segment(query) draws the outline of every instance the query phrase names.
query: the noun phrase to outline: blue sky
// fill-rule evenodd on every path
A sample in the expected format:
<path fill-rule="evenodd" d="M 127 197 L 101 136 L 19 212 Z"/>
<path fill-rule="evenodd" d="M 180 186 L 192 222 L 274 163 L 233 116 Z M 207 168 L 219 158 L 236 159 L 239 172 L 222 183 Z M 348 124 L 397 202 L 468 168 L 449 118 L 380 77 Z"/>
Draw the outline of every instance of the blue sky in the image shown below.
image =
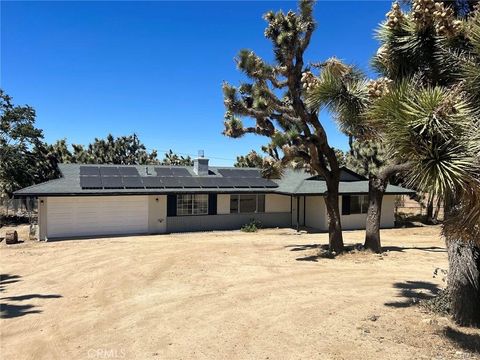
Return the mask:
<path fill-rule="evenodd" d="M 1 2 L 1 87 L 19 104 L 29 104 L 37 110 L 37 125 L 44 130 L 45 139 L 49 142 L 65 137 L 69 143 L 87 144 L 96 137 L 104 137 L 109 133 L 119 136 L 136 132 L 149 149 L 171 149 L 179 153 L 196 154 L 200 148 L 217 165 L 231 165 L 236 156 L 261 147 L 268 139 L 252 136 L 231 140 L 222 135 L 224 110 L 221 89 L 222 80 L 238 83 L 242 77 L 235 67 L 233 59 L 240 49 L 249 48 L 268 60 L 272 57 L 270 44 L 263 36 L 265 25 L 261 15 L 271 9 L 296 9 L 296 3 L 271 1 L 157 2 Z M 316 63 L 334 55 L 369 72 L 369 60 L 378 47 L 373 35 L 378 23 L 383 20 L 391 3 L 386 1 L 320 1 L 314 10 L 318 25 L 305 59 Z M 321 118 L 333 146 L 347 149 L 347 139 L 338 131 L 329 114 L 322 112 Z"/>

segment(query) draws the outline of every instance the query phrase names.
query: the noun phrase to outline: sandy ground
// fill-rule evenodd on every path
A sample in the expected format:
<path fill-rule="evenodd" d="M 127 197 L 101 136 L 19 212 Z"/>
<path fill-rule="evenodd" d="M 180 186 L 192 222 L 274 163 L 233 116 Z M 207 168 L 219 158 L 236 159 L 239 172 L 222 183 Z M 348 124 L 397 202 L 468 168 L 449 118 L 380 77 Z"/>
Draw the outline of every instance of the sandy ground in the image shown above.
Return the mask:
<path fill-rule="evenodd" d="M 289 229 L 263 230 L 257 233 L 221 232 L 61 241 L 48 243 L 28 241 L 12 246 L 0 243 L 2 317 L 1 321 L 1 359 L 467 359 L 480 357 L 480 331 L 455 327 L 447 318 L 429 314 L 413 303 L 414 299 L 430 297 L 443 284 L 441 278 L 432 278 L 435 267 L 447 268 L 447 260 L 439 227 L 382 230 L 384 245 L 388 251 L 382 256 L 364 253 L 348 254 L 333 260 L 318 258 L 315 244 L 327 244 L 327 234 L 297 234 Z M 346 244 L 362 241 L 363 231 L 345 232 Z"/>

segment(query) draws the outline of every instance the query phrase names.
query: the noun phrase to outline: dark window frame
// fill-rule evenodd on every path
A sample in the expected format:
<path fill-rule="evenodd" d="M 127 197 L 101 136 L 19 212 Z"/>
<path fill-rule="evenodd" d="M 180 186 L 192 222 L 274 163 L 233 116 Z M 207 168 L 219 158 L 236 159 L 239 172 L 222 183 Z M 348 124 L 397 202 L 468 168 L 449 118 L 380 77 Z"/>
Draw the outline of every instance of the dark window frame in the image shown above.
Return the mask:
<path fill-rule="evenodd" d="M 210 200 L 208 194 L 198 194 L 195 193 L 191 194 L 177 194 L 176 199 L 176 216 L 196 216 L 209 215 L 209 204 Z M 190 212 L 186 213 L 184 212 L 185 208 L 184 206 L 180 207 L 178 206 L 189 203 L 190 208 Z M 190 200 L 184 200 L 184 197 L 190 197 Z M 202 207 L 198 205 L 203 203 Z M 199 209 L 200 210 L 204 209 L 200 213 Z M 199 199 L 195 199 L 198 197 Z"/>
<path fill-rule="evenodd" d="M 265 213 L 266 202 L 266 198 L 265 194 L 230 194 L 230 214 L 246 214 Z M 255 211 L 251 212 L 252 211 L 246 212 L 242 212 L 241 205 L 241 196 L 255 196 Z M 236 201 L 236 206 L 232 207 L 232 201 Z M 235 207 L 236 211 L 232 211 Z M 263 200 L 258 200 L 261 199 Z"/>
<path fill-rule="evenodd" d="M 342 195 L 342 215 L 356 215 L 367 214 L 368 208 L 368 195 Z M 358 202 L 355 205 L 354 201 Z"/>

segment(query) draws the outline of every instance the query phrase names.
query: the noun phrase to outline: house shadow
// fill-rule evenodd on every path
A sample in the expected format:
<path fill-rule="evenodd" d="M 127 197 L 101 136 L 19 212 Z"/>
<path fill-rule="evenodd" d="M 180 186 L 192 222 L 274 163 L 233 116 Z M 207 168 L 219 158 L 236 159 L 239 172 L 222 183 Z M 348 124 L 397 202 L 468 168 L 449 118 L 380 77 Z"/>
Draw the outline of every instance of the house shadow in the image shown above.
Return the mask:
<path fill-rule="evenodd" d="M 467 334 L 447 326 L 443 331 L 443 335 L 453 343 L 459 347 L 463 350 L 471 352 L 476 354 L 480 354 L 480 334 Z"/>
<path fill-rule="evenodd" d="M 426 300 L 430 299 L 434 297 L 439 293 L 440 289 L 436 284 L 430 282 L 420 281 L 407 281 L 403 282 L 398 282 L 393 284 L 393 287 L 398 289 L 400 293 L 396 296 L 403 299 L 399 301 L 389 302 L 383 304 L 390 307 L 402 308 L 409 307 L 416 304 L 421 300 Z"/>
<path fill-rule="evenodd" d="M 35 314 L 43 312 L 36 306 L 31 304 L 22 304 L 23 301 L 34 299 L 51 299 L 60 298 L 63 296 L 56 294 L 28 294 L 24 295 L 4 297 L 0 298 L 0 318 L 4 319 L 21 317 L 30 314 Z M 4 291 L 6 286 L 20 281 L 21 276 L 8 274 L 0 274 L 0 291 Z"/>

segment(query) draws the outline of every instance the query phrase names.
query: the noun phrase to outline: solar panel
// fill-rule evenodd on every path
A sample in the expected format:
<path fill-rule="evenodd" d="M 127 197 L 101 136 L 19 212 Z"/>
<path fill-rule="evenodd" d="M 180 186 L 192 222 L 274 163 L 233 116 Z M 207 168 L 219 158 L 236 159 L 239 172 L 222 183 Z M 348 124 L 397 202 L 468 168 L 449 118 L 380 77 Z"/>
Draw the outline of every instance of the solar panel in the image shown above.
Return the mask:
<path fill-rule="evenodd" d="M 120 167 L 118 168 L 120 175 L 127 176 L 140 176 L 138 170 L 134 167 Z"/>
<path fill-rule="evenodd" d="M 173 174 L 173 176 L 191 177 L 192 176 L 189 171 L 185 168 L 172 168 L 171 170 Z"/>
<path fill-rule="evenodd" d="M 141 178 L 139 177 L 131 176 L 129 177 L 123 177 L 123 183 L 126 189 L 127 188 L 144 188 L 144 185 Z"/>
<path fill-rule="evenodd" d="M 218 171 L 223 177 L 234 178 L 257 178 L 261 177 L 260 170 L 250 169 L 243 170 L 239 169 L 219 169 Z"/>
<path fill-rule="evenodd" d="M 163 184 L 166 188 L 177 188 L 182 187 L 182 186 L 178 178 L 172 177 L 164 177 L 166 178 L 162 178 L 161 180 Z"/>
<path fill-rule="evenodd" d="M 218 182 L 217 180 L 222 178 L 212 178 L 200 177 L 199 179 L 198 177 L 199 185 L 200 187 L 205 188 L 217 188 L 218 186 Z"/>
<path fill-rule="evenodd" d="M 113 189 L 118 188 L 122 188 L 124 187 L 122 179 L 122 177 L 118 176 L 102 176 L 101 178 L 102 184 L 104 188 L 108 188 Z"/>
<path fill-rule="evenodd" d="M 266 180 L 265 187 L 270 188 L 274 188 L 278 187 L 278 184 L 270 180 L 264 179 Z"/>
<path fill-rule="evenodd" d="M 117 167 L 100 167 L 100 175 L 103 176 L 121 176 Z"/>
<path fill-rule="evenodd" d="M 271 182 L 270 181 L 262 178 L 252 178 L 247 180 L 249 181 L 251 187 L 262 188 L 266 187 L 267 184 Z"/>
<path fill-rule="evenodd" d="M 250 170 L 238 170 L 238 174 L 240 175 L 240 173 L 242 177 L 255 178 L 261 178 L 261 172 L 258 170 L 252 169 L 248 169 Z"/>
<path fill-rule="evenodd" d="M 155 167 L 154 169 L 157 174 L 157 176 L 173 176 L 173 172 L 171 168 L 166 168 Z"/>
<path fill-rule="evenodd" d="M 234 187 L 237 181 L 237 179 L 229 178 L 217 178 L 216 180 L 216 184 L 221 188 L 230 188 Z"/>
<path fill-rule="evenodd" d="M 98 176 L 100 175 L 99 168 L 100 167 L 94 166 L 80 166 L 80 175 L 85 175 Z"/>
<path fill-rule="evenodd" d="M 255 180 L 259 180 L 257 179 L 251 178 L 253 179 L 241 178 L 232 178 L 233 186 L 236 188 L 248 188 L 252 185 L 252 181 Z"/>
<path fill-rule="evenodd" d="M 153 177 L 143 177 L 142 179 L 143 183 L 146 188 L 163 188 L 164 186 L 161 180 L 161 178 L 151 176 Z"/>
<path fill-rule="evenodd" d="M 184 187 L 187 188 L 196 188 L 200 187 L 200 183 L 199 179 L 191 177 L 182 177 L 178 179 L 180 184 Z"/>
<path fill-rule="evenodd" d="M 81 176 L 80 179 L 80 186 L 85 189 L 86 188 L 95 189 L 102 188 L 102 184 L 101 179 L 99 176 Z"/>

